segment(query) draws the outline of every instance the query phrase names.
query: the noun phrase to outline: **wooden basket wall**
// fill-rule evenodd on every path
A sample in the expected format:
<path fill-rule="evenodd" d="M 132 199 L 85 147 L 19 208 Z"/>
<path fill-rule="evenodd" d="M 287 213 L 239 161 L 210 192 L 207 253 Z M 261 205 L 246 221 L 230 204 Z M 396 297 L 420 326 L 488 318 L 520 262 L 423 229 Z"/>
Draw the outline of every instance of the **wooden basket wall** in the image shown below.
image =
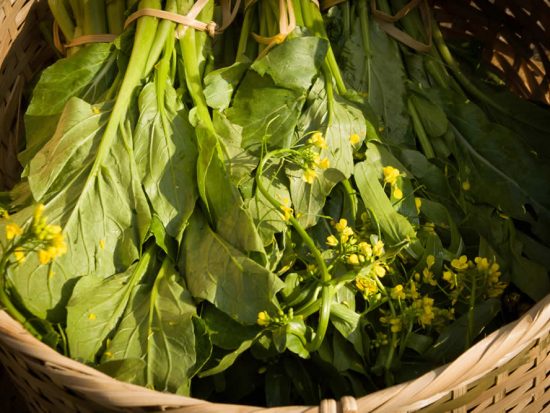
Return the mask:
<path fill-rule="evenodd" d="M 339 401 L 325 400 L 318 406 L 296 406 L 268 409 L 251 406 L 215 404 L 196 399 L 157 392 L 118 381 L 95 370 L 61 355 L 34 338 L 4 312 L 0 310 L 0 360 L 21 392 L 33 412 L 98 412 L 116 411 L 137 412 L 157 412 L 169 410 L 175 413 L 202 412 L 246 413 L 251 412 L 306 412 L 310 413 L 395 412 L 419 411 L 424 412 L 538 412 L 550 409 L 550 296 L 547 296 L 519 320 L 500 329 L 477 344 L 451 364 L 434 370 L 415 380 L 377 392 L 359 399 L 346 397 Z M 21 133 L 18 110 L 25 88 L 34 76 L 52 57 L 52 52 L 41 40 L 37 29 L 38 23 L 48 16 L 46 0 L 0 0 L 0 187 L 9 186 L 19 178 L 15 158 Z"/>
<path fill-rule="evenodd" d="M 434 0 L 434 16 L 440 24 L 445 37 L 450 40 L 476 41 L 483 45 L 483 61 L 516 93 L 524 98 L 550 105 L 550 27 L 550 3 L 546 0 Z"/>

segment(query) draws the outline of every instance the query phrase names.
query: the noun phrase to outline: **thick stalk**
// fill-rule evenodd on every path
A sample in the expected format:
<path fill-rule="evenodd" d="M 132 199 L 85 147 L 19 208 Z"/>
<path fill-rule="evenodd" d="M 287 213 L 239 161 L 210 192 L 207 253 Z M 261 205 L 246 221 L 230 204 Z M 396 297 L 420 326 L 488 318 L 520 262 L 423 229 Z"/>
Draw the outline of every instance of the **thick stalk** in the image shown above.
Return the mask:
<path fill-rule="evenodd" d="M 301 0 L 303 18 L 305 26 L 309 29 L 316 35 L 328 41 L 328 36 L 325 29 L 323 19 L 320 11 L 316 5 L 311 2 L 311 0 Z M 335 81 L 337 90 L 340 95 L 346 94 L 347 90 L 333 51 L 329 41 L 329 44 L 326 58 L 326 62 Z"/>
<path fill-rule="evenodd" d="M 144 74 L 150 73 L 154 66 L 157 62 L 162 51 L 165 46 L 167 37 L 171 34 L 173 36 L 176 24 L 169 20 L 163 19 L 159 24 L 153 44 L 150 50 L 146 65 L 145 64 Z M 166 11 L 175 13 L 177 11 L 176 2 L 175 0 L 168 0 L 164 9 Z"/>
<path fill-rule="evenodd" d="M 113 34 L 118 35 L 123 31 L 124 27 L 125 13 L 126 7 L 125 0 L 107 0 L 106 5 L 106 10 L 108 27 L 109 33 Z"/>
<path fill-rule="evenodd" d="M 253 19 L 256 8 L 256 2 L 247 8 L 245 12 L 243 23 L 241 29 L 238 47 L 236 57 L 237 62 L 242 56 L 244 56 L 247 50 L 248 41 L 250 37 L 252 26 Z"/>
<path fill-rule="evenodd" d="M 83 27 L 83 35 L 96 34 L 103 34 L 107 33 L 107 26 L 106 17 L 105 4 L 104 0 L 85 0 L 83 3 L 83 14 L 84 18 Z"/>
<path fill-rule="evenodd" d="M 423 151 L 427 159 L 432 159 L 435 157 L 435 153 L 427 135 L 422 124 L 420 117 L 411 99 L 408 99 L 407 104 L 410 115 L 413 122 L 413 127 L 415 132 L 417 136 Z"/>
<path fill-rule="evenodd" d="M 83 193 L 90 189 L 94 182 L 117 136 L 118 131 L 122 121 L 126 115 L 135 90 L 142 78 L 143 70 L 158 24 L 157 19 L 153 17 L 146 16 L 139 18 L 134 39 L 134 44 L 124 78 L 122 82 L 112 111 L 100 144 L 89 176 L 81 193 Z M 140 8 L 160 8 L 160 0 L 142 0 L 140 3 Z"/>
<path fill-rule="evenodd" d="M 75 25 L 69 14 L 67 9 L 65 7 L 63 0 L 48 0 L 48 4 L 51 11 L 66 40 L 70 41 L 74 38 L 75 30 Z"/>

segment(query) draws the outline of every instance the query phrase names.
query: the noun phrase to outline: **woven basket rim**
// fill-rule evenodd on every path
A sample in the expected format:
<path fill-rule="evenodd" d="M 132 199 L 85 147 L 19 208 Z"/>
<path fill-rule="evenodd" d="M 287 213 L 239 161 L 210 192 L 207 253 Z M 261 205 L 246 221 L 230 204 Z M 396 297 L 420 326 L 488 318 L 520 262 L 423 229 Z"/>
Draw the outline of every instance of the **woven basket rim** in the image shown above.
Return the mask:
<path fill-rule="evenodd" d="M 540 301 L 519 319 L 500 328 L 476 344 L 452 362 L 426 373 L 418 378 L 365 396 L 357 399 L 358 411 L 394 412 L 406 409 L 420 409 L 438 400 L 454 388 L 469 385 L 478 379 L 503 366 L 534 342 L 549 334 L 550 326 L 550 294 Z M 0 311 L 0 340 L 6 345 L 34 360 L 56 370 L 65 372 L 65 387 L 87 396 L 99 403 L 107 405 L 114 402 L 118 406 L 131 407 L 142 406 L 152 407 L 159 406 L 174 408 L 194 406 L 199 413 L 201 407 L 209 409 L 215 406 L 227 412 L 232 411 L 238 412 L 268 410 L 262 407 L 213 403 L 199 399 L 151 390 L 140 386 L 119 381 L 99 371 L 60 354 L 34 337 L 4 311 Z M 314 406 L 288 406 L 285 411 L 303 411 Z"/>

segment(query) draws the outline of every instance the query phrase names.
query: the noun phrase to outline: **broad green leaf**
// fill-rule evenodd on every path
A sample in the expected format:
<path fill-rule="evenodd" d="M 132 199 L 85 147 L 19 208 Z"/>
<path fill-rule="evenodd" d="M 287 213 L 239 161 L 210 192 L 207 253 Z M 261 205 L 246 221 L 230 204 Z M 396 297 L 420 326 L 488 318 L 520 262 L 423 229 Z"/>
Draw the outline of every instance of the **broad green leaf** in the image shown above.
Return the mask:
<path fill-rule="evenodd" d="M 382 232 L 391 244 L 397 244 L 404 240 L 408 240 L 413 241 L 416 237 L 416 232 L 408 220 L 394 209 L 390 201 L 386 195 L 382 186 L 378 180 L 378 172 L 369 164 L 364 162 L 356 164 L 354 178 L 362 199 L 366 206 L 372 213 L 379 224 Z"/>
<path fill-rule="evenodd" d="M 290 38 L 281 44 L 269 51 L 267 55 L 257 60 L 250 67 L 262 76 L 268 74 L 273 80 L 276 85 L 284 88 L 302 90 L 309 88 L 315 76 L 317 76 L 321 65 L 324 61 L 328 48 L 328 42 L 323 38 L 306 36 Z"/>
<path fill-rule="evenodd" d="M 142 386 L 146 385 L 146 381 L 145 374 L 146 364 L 144 360 L 137 358 L 129 358 L 127 359 L 115 360 L 104 362 L 94 368 L 118 380 Z"/>
<path fill-rule="evenodd" d="M 143 88 L 139 98 L 139 107 L 140 115 L 134 134 L 134 148 L 136 161 L 143 181 L 143 185 L 153 210 L 161 220 L 165 227 L 168 234 L 176 239 L 180 239 L 188 219 L 192 213 L 198 195 L 196 187 L 196 161 L 197 153 L 194 141 L 194 132 L 187 120 L 187 115 L 178 102 L 178 98 L 174 89 L 169 86 L 166 87 L 165 101 L 159 104 L 155 84 L 150 83 Z"/>
<path fill-rule="evenodd" d="M 127 306 L 132 290 L 141 280 L 144 276 L 151 259 L 151 252 L 146 252 L 141 259 L 138 264 L 132 265 L 126 272 L 103 279 L 96 277 L 83 277 L 78 280 L 74 288 L 70 299 L 67 305 L 67 323 L 66 332 L 71 357 L 86 362 L 94 362 L 96 355 L 106 339 L 116 326 Z"/>
<path fill-rule="evenodd" d="M 237 321 L 243 324 L 252 324 L 256 322 L 258 313 L 262 311 L 274 312 L 278 308 L 275 295 L 283 286 L 283 282 L 272 273 L 235 249 L 219 235 L 212 230 L 200 215 L 196 212 L 193 216 L 184 241 L 184 248 L 186 267 L 185 275 L 188 287 L 194 298 L 208 301 Z"/>
<path fill-rule="evenodd" d="M 461 153 L 455 154 L 464 164 L 462 168 L 465 179 L 470 181 L 470 190 L 477 200 L 489 203 L 518 219 L 531 220 L 524 206 L 528 203 L 541 214 L 548 213 L 550 206 L 550 189 L 547 184 L 547 178 L 550 174 L 550 165 L 541 161 L 524 146 L 519 137 L 509 129 L 489 121 L 485 115 L 478 107 L 471 103 L 456 103 L 449 106 L 448 111 L 449 118 L 453 126 L 456 137 L 456 143 Z M 524 173 L 531 170 L 537 173 Z"/>
<path fill-rule="evenodd" d="M 430 137 L 437 137 L 442 135 L 447 131 L 448 125 L 448 120 L 444 112 L 441 107 L 422 96 L 413 93 L 410 97 L 417 112 L 420 118 L 425 131 Z"/>
<path fill-rule="evenodd" d="M 243 340 L 248 340 L 253 338 L 259 333 L 259 326 L 244 326 L 235 321 L 212 305 L 205 305 L 202 310 L 201 317 L 205 324 L 213 344 L 225 350 L 233 350 L 239 347 Z"/>
<path fill-rule="evenodd" d="M 116 55 L 113 51 L 112 45 L 107 43 L 95 43 L 81 49 L 74 55 L 57 61 L 42 72 L 40 79 L 34 89 L 30 104 L 25 115 L 26 149 L 18 156 L 24 167 L 36 153 L 49 139 L 55 130 L 59 117 L 68 101 L 73 97 L 80 97 L 93 104 L 112 83 Z"/>
<path fill-rule="evenodd" d="M 406 108 L 406 74 L 397 42 L 388 36 L 371 17 L 367 21 L 368 28 L 364 27 L 359 17 L 353 21 L 351 37 L 347 40 L 340 56 L 340 66 L 347 83 L 357 91 L 367 93 L 367 99 L 377 115 L 383 128 L 382 134 L 384 141 L 396 145 L 414 146 L 414 137 L 410 132 L 411 127 L 409 118 Z M 362 30 L 366 30 L 366 37 L 362 37 Z M 362 4 L 358 7 L 367 7 Z"/>
<path fill-rule="evenodd" d="M 248 70 L 236 93 L 231 106 L 224 112 L 230 122 L 242 127 L 242 147 L 246 149 L 251 148 L 258 149 L 265 140 L 269 148 L 290 147 L 294 142 L 294 130 L 303 105 L 305 100 L 305 91 L 293 90 L 277 86 L 269 76 L 262 77 L 254 71 Z"/>
<path fill-rule="evenodd" d="M 244 253 L 253 252 L 259 252 L 261 256 L 265 255 L 263 242 L 259 234 L 250 212 L 247 208 L 236 186 L 231 182 L 231 178 L 227 170 L 224 165 L 218 157 L 214 157 L 209 167 L 207 177 L 208 186 L 207 189 L 207 196 L 210 216 L 214 224 L 215 230 L 219 234 L 234 247 Z"/>
<path fill-rule="evenodd" d="M 221 373 L 233 365 L 239 356 L 246 351 L 251 348 L 256 340 L 256 336 L 254 339 L 243 340 L 237 349 L 232 352 L 227 354 L 220 360 L 216 366 L 201 372 L 197 375 L 202 378 Z"/>
<path fill-rule="evenodd" d="M 353 147 L 350 141 L 350 136 L 357 134 L 362 140 L 366 134 L 365 119 L 361 111 L 351 103 L 341 98 L 335 99 L 332 106 L 332 118 L 328 125 L 324 123 L 328 120 L 323 118 L 315 120 L 315 115 L 323 112 L 327 107 L 326 97 L 321 97 L 313 102 L 308 109 L 311 114 L 307 115 L 310 119 L 310 127 L 320 122 L 320 130 L 324 132 L 327 148 L 322 150 L 320 154 L 320 158 L 328 158 L 330 165 L 328 169 L 316 171 L 318 175 L 312 185 L 303 180 L 303 171 L 289 168 L 287 174 L 290 180 L 290 190 L 294 208 L 298 216 L 299 221 L 305 228 L 315 225 L 321 211 L 325 204 L 326 199 L 336 184 L 351 176 L 353 169 Z"/>
<path fill-rule="evenodd" d="M 29 310 L 37 316 L 58 322 L 63 316 L 63 307 L 67 301 L 74 281 L 68 281 L 77 277 L 90 275 L 104 277 L 123 271 L 137 258 L 149 226 L 150 212 L 139 182 L 127 133 L 121 129 L 109 152 L 103 154 L 100 160 L 96 160 L 103 125 L 109 112 L 97 113 L 97 109 L 74 97 L 67 105 L 63 116 L 67 121 L 60 124 L 53 138 L 41 150 L 31 162 L 29 179 L 37 200 L 45 204 L 44 214 L 50 223 L 61 225 L 68 249 L 67 253 L 48 265 L 39 265 L 36 256 L 29 256 L 26 261 L 12 270 L 10 275 L 13 285 Z M 13 220 L 22 225 L 30 220 L 34 208 L 30 207 L 13 216 Z M 81 129 L 73 121 L 76 117 L 85 128 Z M 83 146 L 87 147 L 86 151 L 72 150 Z M 96 170 L 92 175 L 92 166 L 95 162 Z"/>
<path fill-rule="evenodd" d="M 257 191 L 255 196 L 248 201 L 248 207 L 260 234 L 265 245 L 270 244 L 273 240 L 273 234 L 285 231 L 288 224 L 284 219 L 280 212 L 270 203 L 260 191 Z M 261 178 L 264 186 L 271 195 L 280 202 L 290 206 L 290 194 L 288 189 L 277 176 L 271 177 L 267 177 L 265 173 Z"/>
<path fill-rule="evenodd" d="M 177 280 L 178 275 L 169 260 L 165 259 L 153 286 L 141 285 L 134 288 L 129 304 L 116 331 L 103 356 L 103 361 L 139 358 L 145 360 L 145 369 L 146 385 L 158 390 L 175 392 L 194 375 L 197 369 L 197 352 L 193 317 L 197 313 L 192 298 Z"/>
<path fill-rule="evenodd" d="M 211 108 L 222 111 L 229 107 L 231 102 L 231 99 L 236 88 L 250 65 L 250 61 L 237 61 L 231 66 L 218 69 L 207 74 L 204 79 L 204 92 L 207 103 Z"/>

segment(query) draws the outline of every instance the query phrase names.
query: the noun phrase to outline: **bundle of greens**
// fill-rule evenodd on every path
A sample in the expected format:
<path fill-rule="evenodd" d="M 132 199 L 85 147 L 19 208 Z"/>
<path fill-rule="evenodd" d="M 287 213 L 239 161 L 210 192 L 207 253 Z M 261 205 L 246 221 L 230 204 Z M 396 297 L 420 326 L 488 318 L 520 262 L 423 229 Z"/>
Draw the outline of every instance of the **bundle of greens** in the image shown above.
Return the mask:
<path fill-rule="evenodd" d="M 83 45 L 42 72 L 25 115 L 26 147 L 19 157 L 24 169 L 21 183 L 13 190 L 2 221 L 1 304 L 38 337 L 62 353 L 122 380 L 161 390 L 218 401 L 272 405 L 314 404 L 324 397 L 359 396 L 414 377 L 458 356 L 480 337 L 506 322 L 518 296 L 535 301 L 549 293 L 550 197 L 545 180 L 549 175 L 548 112 L 482 82 L 469 80 L 452 57 L 433 22 L 433 48 L 421 54 L 387 35 L 375 16 L 399 12 L 406 2 L 379 0 L 375 12 L 365 0 L 348 0 L 330 8 L 325 16 L 312 0 L 248 0 L 232 27 L 212 39 L 207 33 L 144 13 L 113 42 Z M 205 24 L 227 11 L 230 1 L 144 0 L 137 2 L 105 2 L 94 11 L 81 9 L 78 2 L 49 2 L 67 40 L 87 33 L 121 32 L 120 16 L 151 9 L 190 16 Z M 418 10 L 411 10 L 398 24 L 407 35 L 429 44 Z M 95 21 L 100 29 L 78 31 L 90 21 Z"/>

